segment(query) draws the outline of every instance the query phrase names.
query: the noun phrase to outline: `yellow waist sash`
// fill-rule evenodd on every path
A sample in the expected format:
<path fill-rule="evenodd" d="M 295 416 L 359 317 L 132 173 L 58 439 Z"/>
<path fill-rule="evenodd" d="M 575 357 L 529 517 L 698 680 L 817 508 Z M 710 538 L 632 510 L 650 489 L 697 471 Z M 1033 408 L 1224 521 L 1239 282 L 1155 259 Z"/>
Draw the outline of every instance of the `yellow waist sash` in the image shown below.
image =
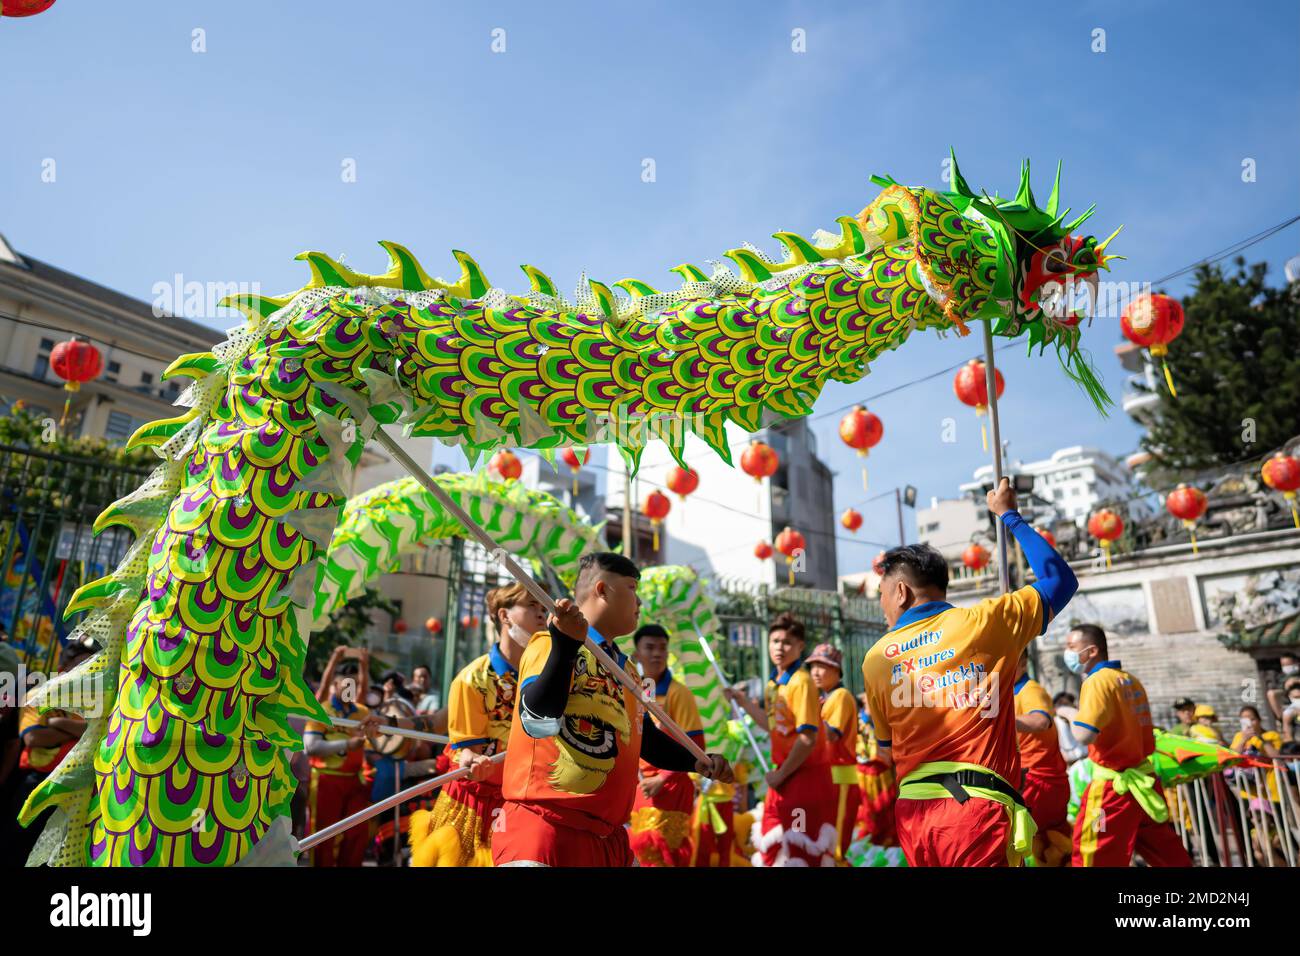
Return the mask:
<path fill-rule="evenodd" d="M 1109 781 L 1115 792 L 1119 794 L 1129 793 L 1154 822 L 1163 823 L 1169 819 L 1168 804 L 1156 790 L 1156 779 L 1153 766 L 1149 758 L 1138 765 L 1118 772 L 1094 762 L 1093 780 Z"/>
<path fill-rule="evenodd" d="M 963 785 L 963 789 L 973 797 L 990 800 L 1002 804 L 1007 810 L 1011 826 L 1007 855 L 1009 866 L 1020 866 L 1026 856 L 1030 854 L 1037 827 L 1027 808 L 1017 803 L 1008 795 L 995 790 L 974 786 Z M 921 778 L 934 775 L 973 771 L 990 775 L 1006 783 L 1001 777 L 984 767 L 971 763 L 943 761 L 921 763 L 900 784 L 898 798 L 912 800 L 939 799 L 955 799 L 948 789 L 938 782 L 919 782 Z"/>

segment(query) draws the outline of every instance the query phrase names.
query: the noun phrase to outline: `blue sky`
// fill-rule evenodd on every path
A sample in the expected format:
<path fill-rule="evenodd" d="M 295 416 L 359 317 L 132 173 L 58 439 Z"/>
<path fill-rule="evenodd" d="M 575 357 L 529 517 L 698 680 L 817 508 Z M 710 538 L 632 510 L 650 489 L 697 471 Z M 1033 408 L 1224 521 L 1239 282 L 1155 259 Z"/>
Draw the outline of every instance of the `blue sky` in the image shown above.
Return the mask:
<path fill-rule="evenodd" d="M 0 164 L 0 229 L 17 249 L 146 300 L 160 280 L 259 283 L 267 293 L 296 289 L 306 277 L 294 254 L 320 248 L 367 272 L 384 267 L 380 238 L 407 244 L 434 275 L 455 273 L 448 249 L 468 249 L 498 286 L 523 288 L 519 262 L 538 264 L 569 290 L 582 272 L 610 281 L 630 275 L 670 288 L 669 266 L 712 259 L 746 239 L 774 251 L 773 231 L 813 232 L 874 199 L 872 172 L 935 188 L 950 143 L 973 187 L 1014 191 L 1020 157 L 1031 157 L 1042 196 L 1057 158 L 1064 158 L 1063 200 L 1077 209 L 1098 204 L 1090 229 L 1101 236 L 1124 222 L 1113 279 L 1145 282 L 1300 212 L 1294 161 L 1300 153 L 1300 62 L 1295 55 L 1300 9 L 1291 2 L 1254 3 L 1247 16 L 1222 5 L 1177 3 L 879 3 L 596 3 L 229 0 L 207 3 L 60 1 L 42 16 L 0 22 L 0 55 L 8 80 Z M 953 398 L 947 376 L 870 403 L 887 430 L 870 458 L 874 490 L 911 482 L 922 497 L 949 496 L 985 460 L 973 416 Z M 1037 458 L 1067 444 L 1093 444 L 1124 455 L 1139 435 L 1120 411 L 1103 420 L 1049 356 L 1027 359 L 1015 348 L 999 355 L 1008 384 L 1001 414 L 1012 457 Z M 828 386 L 818 408 L 835 409 L 973 356 L 977 343 L 924 335 L 877 362 L 863 383 Z M 822 452 L 836 471 L 836 511 L 862 499 L 857 457 L 835 435 L 836 414 L 815 423 Z M 1117 319 L 1097 319 L 1085 339 L 1113 395 L 1122 392 Z M 1298 227 L 1248 250 L 1281 280 L 1281 264 L 1300 251 Z M 862 539 L 892 540 L 892 500 L 867 507 Z M 841 573 L 862 568 L 879 546 L 841 542 Z M 941 419 L 957 418 L 959 442 L 940 443 Z M 234 314 L 194 316 L 222 329 L 236 324 Z M 57 161 L 56 182 L 41 182 L 43 160 Z M 643 159 L 655 160 L 656 182 L 642 182 Z M 1242 182 L 1242 160 L 1255 160 L 1256 181 Z M 356 161 L 356 182 L 342 182 L 342 163 Z M 207 52 L 192 52 L 194 29 L 203 29 Z M 806 53 L 792 51 L 793 30 L 804 30 Z M 1095 29 L 1105 30 L 1105 52 L 1092 52 Z M 492 52 L 494 29 L 504 30 L 505 52 Z"/>

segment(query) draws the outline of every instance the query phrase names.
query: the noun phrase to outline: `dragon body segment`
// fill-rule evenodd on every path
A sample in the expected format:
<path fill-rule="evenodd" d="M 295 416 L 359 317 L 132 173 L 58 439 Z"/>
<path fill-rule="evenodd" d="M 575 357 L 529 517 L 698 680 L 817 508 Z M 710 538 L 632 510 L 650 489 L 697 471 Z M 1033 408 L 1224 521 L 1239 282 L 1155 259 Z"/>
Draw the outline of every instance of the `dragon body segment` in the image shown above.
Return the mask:
<path fill-rule="evenodd" d="M 662 294 L 643 281 L 589 282 L 570 303 L 541 270 L 525 265 L 532 289 L 516 297 L 492 286 L 471 256 L 456 252 L 462 275 L 453 283 L 430 278 L 405 248 L 386 242 L 392 265 L 383 275 L 360 275 L 319 253 L 303 253 L 313 275 L 307 287 L 285 298 L 243 296 L 230 300 L 249 320 L 210 353 L 182 356 L 167 372 L 195 378 L 180 400 L 187 413 L 140 428 L 130 444 L 153 446 L 163 461 L 142 488 L 106 509 L 96 525 L 132 528 L 137 541 L 115 572 L 78 590 L 66 613 L 88 612 L 75 633 L 97 637 L 104 650 L 76 670 L 45 686 L 44 702 L 56 707 L 57 691 L 97 680 L 84 740 L 29 799 L 23 818 L 59 808 L 38 849 L 38 861 L 108 865 L 227 865 L 242 859 L 288 811 L 294 785 L 287 754 L 301 745 L 289 715 L 326 719 L 301 675 L 320 565 L 340 517 L 348 475 L 375 426 L 391 423 L 462 446 L 470 460 L 505 443 L 549 451 L 567 444 L 615 443 L 633 468 L 648 440 L 663 439 L 680 462 L 686 433 L 695 433 L 729 461 L 725 424 L 756 431 L 772 418 L 806 415 L 828 380 L 855 382 L 876 358 L 922 328 L 964 334 L 973 320 L 988 318 L 996 334 L 1054 347 L 1100 406 L 1105 397 L 1079 351 L 1079 329 L 1072 316 L 1047 308 L 1047 292 L 1070 278 L 1088 278 L 1105 266 L 1104 243 L 1071 237 L 1057 209 L 1057 188 L 1045 210 L 1034 205 L 1026 166 L 1014 200 L 975 196 L 953 164 L 955 191 L 942 193 L 880 179 L 885 191 L 857 216 L 840 218 L 840 235 L 776 233 L 787 254 L 778 262 L 749 245 L 726 252 L 740 272 L 678 265 L 681 288 Z"/>

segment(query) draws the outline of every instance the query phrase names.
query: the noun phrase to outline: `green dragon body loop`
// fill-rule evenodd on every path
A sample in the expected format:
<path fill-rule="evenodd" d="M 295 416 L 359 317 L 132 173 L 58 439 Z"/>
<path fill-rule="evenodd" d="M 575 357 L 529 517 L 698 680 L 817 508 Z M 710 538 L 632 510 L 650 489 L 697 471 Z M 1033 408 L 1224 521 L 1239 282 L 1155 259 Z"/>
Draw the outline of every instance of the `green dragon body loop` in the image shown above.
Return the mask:
<path fill-rule="evenodd" d="M 1058 188 L 1044 210 L 1034 205 L 1026 166 L 1014 200 L 975 196 L 953 164 L 955 191 L 942 193 L 883 180 L 884 192 L 857 216 L 840 218 L 840 236 L 776 234 L 787 255 L 777 262 L 748 246 L 727 252 L 740 273 L 679 265 L 680 289 L 662 294 L 640 280 L 588 284 L 575 303 L 566 302 L 541 270 L 524 266 L 532 289 L 520 297 L 492 287 L 473 258 L 456 251 L 462 274 L 453 284 L 431 278 L 404 247 L 385 242 L 392 266 L 383 276 L 358 275 L 321 253 L 304 253 L 312 281 L 292 297 L 235 297 L 249 322 L 209 353 L 183 356 L 167 371 L 196 379 L 181 398 L 186 414 L 141 427 L 130 443 L 154 447 L 163 463 L 142 488 L 106 509 L 96 526 L 125 525 L 137 541 L 115 572 L 78 590 L 66 613 L 89 612 L 78 628 L 99 638 L 105 650 L 45 694 L 100 674 L 99 706 L 82 742 L 30 798 L 22 818 L 59 808 L 38 850 L 44 861 L 104 865 L 229 865 L 247 855 L 278 818 L 287 816 L 294 785 L 287 754 L 301 743 L 289 715 L 324 716 L 302 676 L 313 583 L 340 516 L 348 474 L 375 426 L 400 422 L 408 434 L 433 436 L 464 449 L 472 465 L 483 452 L 507 443 L 550 452 L 567 444 L 613 443 L 634 468 L 647 441 L 661 439 L 680 462 L 686 434 L 695 433 L 728 461 L 727 422 L 753 432 L 774 417 L 806 416 L 827 381 L 856 382 L 882 352 L 899 347 L 915 329 L 965 331 L 973 320 L 989 319 L 996 334 L 1053 346 L 1100 407 L 1107 399 L 1081 355 L 1075 317 L 1049 306 L 1050 292 L 1105 267 L 1104 243 L 1070 236 L 1057 207 Z"/>

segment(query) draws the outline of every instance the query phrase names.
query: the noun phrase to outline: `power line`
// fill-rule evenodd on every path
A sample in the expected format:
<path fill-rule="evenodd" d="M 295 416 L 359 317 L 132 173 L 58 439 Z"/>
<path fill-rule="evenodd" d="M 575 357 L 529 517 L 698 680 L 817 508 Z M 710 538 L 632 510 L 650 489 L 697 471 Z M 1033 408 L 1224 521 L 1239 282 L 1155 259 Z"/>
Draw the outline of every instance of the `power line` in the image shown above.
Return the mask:
<path fill-rule="evenodd" d="M 85 339 L 93 343 L 101 344 L 108 348 L 151 360 L 160 363 L 166 367 L 176 360 L 177 355 L 166 357 L 140 351 L 100 339 L 83 332 L 74 332 L 66 328 L 55 327 L 0 311 L 0 318 L 24 325 L 52 332 L 60 335 L 73 336 Z"/>
<path fill-rule="evenodd" d="M 1153 281 L 1151 285 L 1158 285 L 1192 271 L 1201 266 L 1211 264 L 1239 252 L 1266 239 L 1288 227 L 1300 221 L 1300 213 L 1274 226 L 1234 243 L 1225 249 L 1205 257 Z"/>

